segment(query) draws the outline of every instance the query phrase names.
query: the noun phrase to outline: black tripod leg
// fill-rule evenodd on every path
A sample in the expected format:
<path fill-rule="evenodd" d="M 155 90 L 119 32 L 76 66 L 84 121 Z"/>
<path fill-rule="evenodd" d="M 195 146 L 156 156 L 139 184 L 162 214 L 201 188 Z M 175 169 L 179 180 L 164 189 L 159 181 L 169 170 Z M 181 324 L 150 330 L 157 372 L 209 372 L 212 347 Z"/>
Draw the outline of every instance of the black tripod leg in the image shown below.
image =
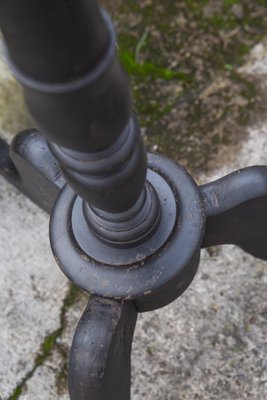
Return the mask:
<path fill-rule="evenodd" d="M 44 210 L 50 213 L 56 198 L 60 190 L 65 183 L 59 164 L 50 151 L 46 140 L 36 129 L 29 129 L 19 133 L 14 137 L 10 146 L 0 139 L 0 175 L 1 175 Z"/>
<path fill-rule="evenodd" d="M 206 247 L 224 244 L 234 244 L 256 257 L 267 260 L 267 166 L 253 166 L 232 173 L 218 180 L 202 186 L 200 188 L 206 210 L 207 222 L 205 235 L 202 247 Z"/>
<path fill-rule="evenodd" d="M 131 350 L 133 335 L 137 317 L 137 312 L 133 302 L 128 302 L 122 303 L 96 297 L 92 297 L 89 302 L 79 323 L 74 337 L 70 353 L 69 370 L 69 392 L 71 400 L 130 400 L 131 374 Z"/>

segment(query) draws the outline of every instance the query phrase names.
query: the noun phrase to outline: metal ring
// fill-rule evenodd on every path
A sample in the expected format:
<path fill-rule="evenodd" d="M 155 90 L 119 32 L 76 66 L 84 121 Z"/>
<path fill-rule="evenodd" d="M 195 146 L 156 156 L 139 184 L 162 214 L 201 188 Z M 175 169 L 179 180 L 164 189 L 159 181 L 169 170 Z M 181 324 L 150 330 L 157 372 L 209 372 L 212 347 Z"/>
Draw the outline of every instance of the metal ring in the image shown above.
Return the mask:
<path fill-rule="evenodd" d="M 8 66 L 12 72 L 15 78 L 24 86 L 35 91 L 39 91 L 43 93 L 57 94 L 61 94 L 76 91 L 80 89 L 93 83 L 97 79 L 107 70 L 109 65 L 114 57 L 116 53 L 116 34 L 113 26 L 112 21 L 108 14 L 102 8 L 101 13 L 107 25 L 107 27 L 110 33 L 110 43 L 106 53 L 94 70 L 89 72 L 88 74 L 70 82 L 58 83 L 43 82 L 33 79 L 22 72 L 13 62 L 10 56 L 6 45 L 3 43 L 3 50 L 4 58 Z"/>

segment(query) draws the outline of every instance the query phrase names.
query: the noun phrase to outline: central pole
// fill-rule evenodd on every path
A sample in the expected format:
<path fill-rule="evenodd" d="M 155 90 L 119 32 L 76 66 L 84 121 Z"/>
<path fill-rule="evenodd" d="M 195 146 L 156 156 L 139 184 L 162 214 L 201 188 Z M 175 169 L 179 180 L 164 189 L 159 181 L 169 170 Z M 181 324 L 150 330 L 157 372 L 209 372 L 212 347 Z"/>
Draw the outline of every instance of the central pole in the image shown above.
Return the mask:
<path fill-rule="evenodd" d="M 88 222 L 99 237 L 102 232 L 114 231 L 125 230 L 124 223 L 131 220 L 134 228 L 144 220 L 152 207 L 153 221 L 146 227 L 146 222 L 140 231 L 135 229 L 135 241 L 140 234 L 143 238 L 144 230 L 150 231 L 158 217 L 159 210 L 155 193 L 145 185 L 146 173 L 146 153 L 140 135 L 138 123 L 132 112 L 132 97 L 128 78 L 119 61 L 116 52 L 116 38 L 112 24 L 106 13 L 99 8 L 95 0 L 23 0 L 2 0 L 0 4 L 0 23 L 6 46 L 6 57 L 15 76 L 22 84 L 28 107 L 39 128 L 49 141 L 51 150 L 59 161 L 67 182 L 91 209 L 85 212 Z"/>

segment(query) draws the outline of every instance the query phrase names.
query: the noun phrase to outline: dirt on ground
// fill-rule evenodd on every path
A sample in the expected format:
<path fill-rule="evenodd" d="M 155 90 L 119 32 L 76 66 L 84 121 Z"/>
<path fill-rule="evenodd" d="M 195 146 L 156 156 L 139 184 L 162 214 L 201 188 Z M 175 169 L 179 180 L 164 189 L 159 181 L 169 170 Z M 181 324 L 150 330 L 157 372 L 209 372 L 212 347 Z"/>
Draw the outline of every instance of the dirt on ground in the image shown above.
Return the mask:
<path fill-rule="evenodd" d="M 236 145 L 246 138 L 246 126 L 251 125 L 266 112 L 265 92 L 258 81 L 252 76 L 240 71 L 240 67 L 245 63 L 250 49 L 267 34 L 267 3 L 263 0 L 197 0 L 172 1 L 174 0 L 111 1 L 105 0 L 104 4 L 113 16 L 118 34 L 118 49 L 120 57 L 131 78 L 134 90 L 134 98 L 135 108 L 140 118 L 144 138 L 149 149 L 161 152 L 176 160 L 194 172 L 208 168 L 220 148 L 231 145 Z"/>

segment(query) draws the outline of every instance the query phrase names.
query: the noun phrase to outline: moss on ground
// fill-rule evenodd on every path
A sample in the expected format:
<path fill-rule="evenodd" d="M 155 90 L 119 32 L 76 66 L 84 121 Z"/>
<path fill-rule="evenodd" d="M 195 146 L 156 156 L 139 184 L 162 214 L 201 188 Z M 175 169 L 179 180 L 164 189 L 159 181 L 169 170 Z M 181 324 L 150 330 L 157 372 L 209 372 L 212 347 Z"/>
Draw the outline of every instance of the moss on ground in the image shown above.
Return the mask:
<path fill-rule="evenodd" d="M 58 374 L 58 386 L 60 391 L 61 384 L 61 380 L 64 379 L 64 385 L 66 385 L 67 367 L 67 355 L 65 350 L 60 343 L 60 338 L 66 326 L 66 313 L 69 308 L 76 302 L 78 298 L 82 293 L 82 291 L 72 284 L 69 284 L 69 290 L 64 300 L 60 315 L 60 326 L 53 332 L 46 336 L 35 359 L 33 368 L 29 371 L 19 385 L 14 389 L 13 393 L 9 396 L 8 400 L 18 400 L 23 393 L 28 381 L 34 374 L 37 368 L 43 365 L 46 360 L 51 356 L 54 351 L 58 350 L 63 357 L 64 362 Z"/>
<path fill-rule="evenodd" d="M 139 1 L 125 0 L 113 15 L 116 21 L 118 36 L 118 49 L 121 60 L 131 76 L 134 92 L 135 107 L 145 130 L 145 138 L 147 146 L 162 152 L 186 165 L 192 170 L 203 169 L 213 153 L 215 155 L 221 145 L 236 143 L 245 137 L 245 126 L 255 119 L 256 115 L 263 111 L 262 94 L 256 81 L 240 72 L 239 67 L 244 63 L 251 48 L 267 34 L 267 2 L 258 0 L 197 0 L 172 1 L 146 0 Z"/>

